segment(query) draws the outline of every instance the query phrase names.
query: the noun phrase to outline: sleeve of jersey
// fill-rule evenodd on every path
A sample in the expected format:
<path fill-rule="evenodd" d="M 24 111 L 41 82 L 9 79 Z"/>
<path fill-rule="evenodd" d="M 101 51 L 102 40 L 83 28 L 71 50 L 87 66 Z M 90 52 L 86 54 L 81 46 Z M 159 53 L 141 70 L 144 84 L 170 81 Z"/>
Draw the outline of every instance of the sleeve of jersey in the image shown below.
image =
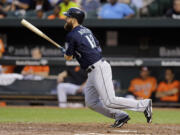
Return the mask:
<path fill-rule="evenodd" d="M 178 88 L 178 90 L 180 85 L 179 81 L 176 81 L 174 84 L 174 88 Z"/>
<path fill-rule="evenodd" d="M 155 78 L 153 80 L 152 87 L 152 91 L 156 91 L 157 87 L 157 82 Z"/>
<path fill-rule="evenodd" d="M 69 56 L 73 56 L 74 52 L 74 43 L 75 45 L 74 40 L 72 37 L 68 36 L 67 35 L 66 42 L 67 40 L 66 45 L 66 55 Z"/>
<path fill-rule="evenodd" d="M 124 10 L 124 15 L 127 16 L 131 14 L 134 14 L 134 11 L 126 4 L 124 4 L 124 8 L 123 12 Z"/>
<path fill-rule="evenodd" d="M 128 91 L 132 92 L 133 93 L 135 89 L 134 86 L 134 80 L 132 80 L 128 89 Z"/>
<path fill-rule="evenodd" d="M 164 86 L 163 82 L 160 82 L 160 83 L 157 88 L 157 91 L 160 92 L 164 90 Z"/>

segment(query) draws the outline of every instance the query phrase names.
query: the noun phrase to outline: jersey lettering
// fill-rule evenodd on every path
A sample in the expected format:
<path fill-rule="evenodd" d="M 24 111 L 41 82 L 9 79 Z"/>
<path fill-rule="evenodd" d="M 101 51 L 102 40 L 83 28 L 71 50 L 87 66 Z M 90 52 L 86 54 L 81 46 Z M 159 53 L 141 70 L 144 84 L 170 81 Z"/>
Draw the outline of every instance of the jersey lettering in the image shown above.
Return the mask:
<path fill-rule="evenodd" d="M 96 47 L 96 44 L 92 35 L 90 34 L 85 36 L 88 41 L 93 49 L 94 48 Z"/>

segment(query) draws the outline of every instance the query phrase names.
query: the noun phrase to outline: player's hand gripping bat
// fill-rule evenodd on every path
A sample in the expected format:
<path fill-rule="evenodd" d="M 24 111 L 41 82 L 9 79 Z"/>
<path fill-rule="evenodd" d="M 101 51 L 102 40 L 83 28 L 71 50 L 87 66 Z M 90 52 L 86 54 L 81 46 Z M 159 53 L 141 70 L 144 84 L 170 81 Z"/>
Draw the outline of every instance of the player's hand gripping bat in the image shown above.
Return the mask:
<path fill-rule="evenodd" d="M 60 45 L 54 41 L 44 33 L 36 27 L 27 21 L 28 20 L 22 19 L 21 22 L 21 24 L 27 28 L 41 37 L 45 39 L 51 43 L 55 46 L 59 48 L 62 52 L 64 55 L 65 53 L 65 49 Z"/>

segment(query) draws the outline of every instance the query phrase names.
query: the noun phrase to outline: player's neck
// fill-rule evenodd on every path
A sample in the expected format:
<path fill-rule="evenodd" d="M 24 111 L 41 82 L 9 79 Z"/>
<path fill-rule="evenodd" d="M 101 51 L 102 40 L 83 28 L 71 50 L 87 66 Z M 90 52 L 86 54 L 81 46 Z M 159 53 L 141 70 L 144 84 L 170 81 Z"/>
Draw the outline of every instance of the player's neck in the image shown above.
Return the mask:
<path fill-rule="evenodd" d="M 77 23 L 73 25 L 73 29 L 80 25 L 80 24 Z"/>
<path fill-rule="evenodd" d="M 172 83 L 173 81 L 173 79 L 171 79 L 167 80 L 168 83 Z"/>

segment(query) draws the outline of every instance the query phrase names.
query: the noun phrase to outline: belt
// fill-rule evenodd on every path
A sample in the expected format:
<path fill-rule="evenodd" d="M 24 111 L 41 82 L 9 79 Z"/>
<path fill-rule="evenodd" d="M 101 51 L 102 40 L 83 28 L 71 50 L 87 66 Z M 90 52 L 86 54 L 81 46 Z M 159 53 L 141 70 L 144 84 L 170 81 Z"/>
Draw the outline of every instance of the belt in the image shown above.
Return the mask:
<path fill-rule="evenodd" d="M 88 73 L 90 73 L 94 68 L 95 70 L 95 66 L 93 65 L 92 65 L 90 66 L 86 69 L 87 74 Z"/>
<path fill-rule="evenodd" d="M 90 66 L 86 69 L 86 72 L 89 73 L 96 68 L 95 67 L 94 65 L 97 63 L 94 64 Z M 100 59 L 102 60 L 98 60 L 100 61 L 104 61 L 104 59 Z"/>

